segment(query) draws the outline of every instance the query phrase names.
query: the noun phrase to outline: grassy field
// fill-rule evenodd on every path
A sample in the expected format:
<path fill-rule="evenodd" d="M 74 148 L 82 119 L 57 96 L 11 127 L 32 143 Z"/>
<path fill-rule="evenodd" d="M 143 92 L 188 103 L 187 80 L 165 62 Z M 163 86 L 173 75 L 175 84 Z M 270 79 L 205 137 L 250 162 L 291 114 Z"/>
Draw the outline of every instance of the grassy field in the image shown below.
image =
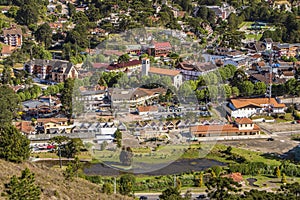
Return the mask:
<path fill-rule="evenodd" d="M 232 153 L 245 158 L 247 162 L 261 162 L 270 165 L 280 165 L 280 161 L 275 160 L 273 159 L 269 159 L 262 156 L 262 153 L 254 151 L 252 151 L 241 148 L 232 147 Z M 206 158 L 216 160 L 221 162 L 230 163 L 234 163 L 234 161 L 230 160 L 225 160 L 227 159 L 222 152 L 223 150 L 224 152 L 227 148 L 227 146 L 218 144 L 216 145 L 215 145 L 211 152 L 206 156 Z"/>
<path fill-rule="evenodd" d="M 57 154 L 58 153 L 50 152 L 40 152 L 38 153 L 32 153 L 31 155 L 32 157 L 41 158 L 53 158 L 57 159 L 59 158 Z M 90 152 L 80 152 L 82 153 L 78 154 L 78 157 L 79 159 L 92 160 L 92 154 L 91 156 Z"/>
<path fill-rule="evenodd" d="M 261 39 L 262 35 L 263 34 L 246 34 L 245 37 L 246 35 L 246 39 L 250 40 L 251 39 L 255 39 L 253 40 L 259 41 Z"/>
<path fill-rule="evenodd" d="M 248 22 L 245 21 L 241 23 L 238 27 L 239 29 L 243 27 L 248 28 L 250 25 L 251 27 L 251 24 L 255 23 L 253 22 L 249 21 L 251 22 L 247 21 Z"/>

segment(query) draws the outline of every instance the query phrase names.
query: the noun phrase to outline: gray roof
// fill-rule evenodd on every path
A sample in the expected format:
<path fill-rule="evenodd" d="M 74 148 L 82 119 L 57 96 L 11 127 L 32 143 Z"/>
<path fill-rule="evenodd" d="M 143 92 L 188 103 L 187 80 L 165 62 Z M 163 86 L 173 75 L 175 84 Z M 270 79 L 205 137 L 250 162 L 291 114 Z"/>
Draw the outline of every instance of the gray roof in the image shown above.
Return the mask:
<path fill-rule="evenodd" d="M 42 105 L 50 105 L 47 103 L 42 102 L 35 100 L 30 100 L 28 101 L 22 102 L 23 107 L 30 109 L 32 108 L 36 108 Z"/>
<path fill-rule="evenodd" d="M 53 67 L 52 71 L 55 72 L 57 72 L 62 69 L 65 68 L 65 73 L 68 74 L 74 65 L 71 62 L 63 60 L 58 60 L 54 59 L 50 60 L 39 59 L 35 59 L 30 61 L 26 63 L 25 64 L 25 65 L 29 65 L 46 66 L 51 66 Z"/>

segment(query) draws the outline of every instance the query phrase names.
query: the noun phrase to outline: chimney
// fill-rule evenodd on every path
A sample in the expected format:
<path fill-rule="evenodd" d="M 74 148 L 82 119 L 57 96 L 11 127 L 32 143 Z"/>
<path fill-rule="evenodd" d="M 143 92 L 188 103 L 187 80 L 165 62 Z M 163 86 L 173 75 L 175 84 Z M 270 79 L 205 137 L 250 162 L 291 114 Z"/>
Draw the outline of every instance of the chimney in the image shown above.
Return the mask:
<path fill-rule="evenodd" d="M 148 76 L 148 74 L 150 67 L 150 59 L 148 58 L 144 58 L 142 61 L 142 76 Z"/>

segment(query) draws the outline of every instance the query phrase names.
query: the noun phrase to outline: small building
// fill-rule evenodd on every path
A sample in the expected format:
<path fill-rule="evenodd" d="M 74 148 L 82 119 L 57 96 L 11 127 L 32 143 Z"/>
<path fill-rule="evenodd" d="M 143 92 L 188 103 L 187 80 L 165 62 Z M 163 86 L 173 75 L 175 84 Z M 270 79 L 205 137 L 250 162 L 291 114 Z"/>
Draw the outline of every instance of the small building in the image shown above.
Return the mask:
<path fill-rule="evenodd" d="M 108 66 L 106 70 L 108 71 L 121 72 L 131 72 L 141 69 L 142 65 L 142 61 L 138 60 L 130 60 L 132 61 L 118 63 L 116 64 L 112 64 Z"/>
<path fill-rule="evenodd" d="M 197 80 L 199 76 L 204 75 L 210 72 L 214 71 L 219 68 L 214 64 L 212 62 L 196 63 L 192 63 L 185 61 L 179 63 L 176 68 L 180 70 L 184 80 Z"/>
<path fill-rule="evenodd" d="M 137 111 L 138 115 L 147 115 L 154 114 L 158 113 L 158 110 L 157 106 L 139 106 L 138 108 L 137 106 Z"/>
<path fill-rule="evenodd" d="M 154 99 L 159 97 L 159 95 L 163 95 L 166 93 L 166 89 L 162 88 L 158 88 L 150 89 L 142 88 L 126 89 L 122 89 L 114 88 L 110 95 L 111 102 L 111 106 L 114 107 L 122 107 L 120 106 L 127 107 L 132 107 L 140 105 L 144 105 L 147 100 L 149 100 Z"/>
<path fill-rule="evenodd" d="M 72 133 L 72 132 L 75 127 L 74 125 L 70 124 L 69 125 L 69 120 L 66 118 L 42 118 L 44 119 L 39 118 L 38 120 L 37 118 L 37 127 L 42 127 L 43 130 L 45 134 L 65 133 Z"/>
<path fill-rule="evenodd" d="M 142 49 L 141 45 L 126 45 L 126 49 L 127 53 L 135 55 L 140 55 L 141 53 L 141 49 Z"/>
<path fill-rule="evenodd" d="M 241 173 L 237 172 L 233 173 L 232 173 L 225 175 L 221 176 L 224 177 L 225 177 L 233 179 L 233 181 L 240 184 L 244 184 L 245 183 L 243 177 Z"/>
<path fill-rule="evenodd" d="M 154 75 L 155 74 L 161 76 L 166 76 L 171 78 L 173 86 L 174 86 L 177 88 L 179 88 L 183 81 L 183 78 L 180 70 L 167 69 L 154 67 L 150 67 L 150 60 L 148 59 L 144 59 L 142 62 L 142 76 Z"/>
<path fill-rule="evenodd" d="M 15 125 L 16 127 L 22 134 L 27 135 L 33 134 L 35 130 L 33 126 L 32 127 L 32 122 L 30 121 L 19 121 L 21 122 L 16 122 Z"/>
<path fill-rule="evenodd" d="M 191 134 L 193 134 L 195 138 L 204 137 L 218 137 L 231 136 L 252 135 L 259 135 L 260 133 L 260 128 L 255 124 L 253 124 L 252 120 L 248 118 L 240 118 L 242 119 L 238 119 L 232 124 L 228 124 L 222 125 L 218 124 L 214 125 L 202 125 L 192 126 L 190 129 Z"/>
<path fill-rule="evenodd" d="M 6 57 L 11 56 L 11 55 L 16 48 L 16 47 L 4 45 L 1 50 L 1 57 Z"/>
<path fill-rule="evenodd" d="M 148 51 L 148 55 L 150 55 L 156 57 L 165 57 L 172 52 L 172 47 L 170 43 L 171 42 L 151 42 L 153 43 L 149 46 Z"/>

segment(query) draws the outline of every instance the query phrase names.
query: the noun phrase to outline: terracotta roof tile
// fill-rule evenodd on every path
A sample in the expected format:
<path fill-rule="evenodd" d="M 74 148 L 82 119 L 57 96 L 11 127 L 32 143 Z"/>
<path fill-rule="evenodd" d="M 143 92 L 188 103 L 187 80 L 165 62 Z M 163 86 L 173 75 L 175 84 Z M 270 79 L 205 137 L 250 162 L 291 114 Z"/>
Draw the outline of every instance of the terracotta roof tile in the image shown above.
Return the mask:
<path fill-rule="evenodd" d="M 240 108 L 251 106 L 258 107 L 264 107 L 264 105 L 268 105 L 270 103 L 273 107 L 280 108 L 285 107 L 285 104 L 281 104 L 277 102 L 275 98 L 271 98 L 269 103 L 269 99 L 270 98 L 254 98 L 250 99 L 232 99 L 230 100 L 232 104 L 233 104 L 235 108 L 239 109 Z"/>
<path fill-rule="evenodd" d="M 247 118 L 237 118 L 235 119 L 236 123 L 241 124 L 253 124 L 253 121 L 251 119 Z"/>
<path fill-rule="evenodd" d="M 226 175 L 222 176 L 225 177 L 233 179 L 233 181 L 237 182 L 238 183 L 242 182 L 244 180 L 241 173 L 237 172 L 238 173 L 233 173 Z"/>
<path fill-rule="evenodd" d="M 150 73 L 164 75 L 171 76 L 175 76 L 179 74 L 180 72 L 179 70 L 165 69 L 162 68 L 150 67 L 149 72 Z"/>
<path fill-rule="evenodd" d="M 107 69 L 109 70 L 113 70 L 125 68 L 133 66 L 141 65 L 143 63 L 139 60 L 131 60 L 133 61 L 125 62 L 124 62 L 116 64 L 109 65 Z"/>
<path fill-rule="evenodd" d="M 17 129 L 23 133 L 28 134 L 29 134 L 34 131 L 34 128 L 32 126 L 30 121 L 22 121 L 20 122 L 16 122 L 15 125 Z"/>
<path fill-rule="evenodd" d="M 153 46 L 154 45 L 156 50 L 163 49 L 171 49 L 172 47 L 170 43 L 171 42 L 153 42 Z"/>
<path fill-rule="evenodd" d="M 224 125 L 201 125 L 195 126 L 190 128 L 191 133 L 196 134 L 204 134 L 202 135 L 211 134 L 221 134 L 219 135 L 230 133 L 248 132 L 259 131 L 260 129 L 255 123 L 253 129 L 245 130 L 239 130 L 239 128 L 233 124 L 226 124 Z"/>
<path fill-rule="evenodd" d="M 158 110 L 157 106 L 140 106 L 136 109 L 140 112 L 150 112 L 153 111 L 151 112 L 156 111 Z"/>

